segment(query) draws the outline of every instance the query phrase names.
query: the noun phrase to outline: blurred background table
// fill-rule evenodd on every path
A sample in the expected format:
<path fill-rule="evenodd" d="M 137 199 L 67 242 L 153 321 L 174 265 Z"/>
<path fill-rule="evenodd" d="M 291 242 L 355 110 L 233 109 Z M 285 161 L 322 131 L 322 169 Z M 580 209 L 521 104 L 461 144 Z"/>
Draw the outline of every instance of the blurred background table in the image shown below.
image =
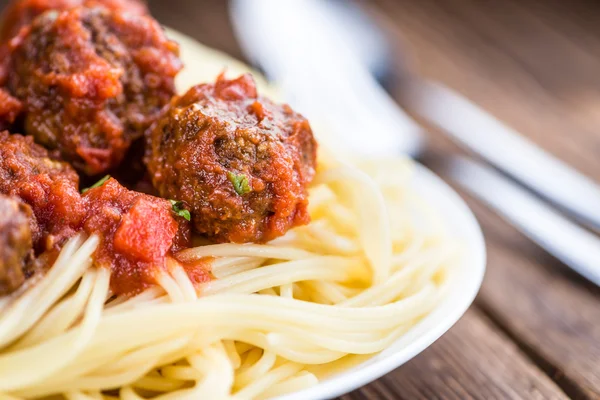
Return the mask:
<path fill-rule="evenodd" d="M 600 2 L 591 0 L 376 0 L 361 2 L 388 33 L 398 59 L 408 56 L 412 68 L 421 75 L 438 80 L 457 90 L 545 148 L 600 182 Z M 478 203 L 466 197 L 483 227 L 487 240 L 489 263 L 485 283 L 474 305 L 454 328 L 420 356 L 378 381 L 342 398 L 346 399 L 600 399 L 600 290 L 578 277 Z M 227 3 L 221 0 L 150 0 L 153 14 L 163 23 L 176 28 L 208 45 L 221 49 L 239 58 L 243 58 L 234 38 L 227 14 Z M 430 140 L 433 148 L 423 161 L 443 177 L 443 169 L 436 167 L 439 155 L 459 151 L 441 134 L 430 128 Z"/>
<path fill-rule="evenodd" d="M 389 34 L 397 56 L 408 57 L 412 68 L 421 75 L 438 80 L 457 90 L 527 136 L 539 145 L 600 181 L 600 2 L 591 0 L 374 0 L 362 3 Z M 454 328 L 420 356 L 376 382 L 348 395 L 342 399 L 600 399 L 600 290 L 578 277 L 478 203 L 466 197 L 483 227 L 487 240 L 489 263 L 485 283 L 474 305 Z M 164 24 L 174 27 L 206 44 L 243 58 L 234 38 L 227 15 L 227 3 L 222 0 L 150 0 L 153 14 Z M 459 151 L 441 134 L 430 128 L 432 148 L 423 161 L 443 177 L 445 171 L 436 164 L 441 155 Z"/>

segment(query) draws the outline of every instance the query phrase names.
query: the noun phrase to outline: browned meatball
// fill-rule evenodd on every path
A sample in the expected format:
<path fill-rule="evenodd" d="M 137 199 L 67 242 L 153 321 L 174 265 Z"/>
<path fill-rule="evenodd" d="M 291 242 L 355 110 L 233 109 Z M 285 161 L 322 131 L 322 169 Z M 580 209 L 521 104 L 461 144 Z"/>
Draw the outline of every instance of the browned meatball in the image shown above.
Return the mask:
<path fill-rule="evenodd" d="M 6 132 L 0 132 L 0 194 L 6 195 L 16 198 L 31 207 L 33 214 L 30 219 L 30 225 L 33 244 L 38 254 L 57 248 L 77 231 L 85 214 L 84 205 L 78 190 L 79 179 L 77 173 L 66 163 L 57 161 L 51 158 L 46 150 L 33 142 L 32 138 L 19 135 L 10 135 Z"/>
<path fill-rule="evenodd" d="M 198 85 L 183 96 L 173 99 L 164 116 L 153 126 L 150 135 L 146 161 L 154 186 L 163 197 L 185 202 L 191 211 L 195 230 L 217 241 L 244 242 L 265 242 L 282 235 L 292 227 L 310 222 L 307 207 L 307 186 L 314 176 L 316 161 L 316 144 L 308 121 L 286 105 L 279 105 L 257 95 L 255 84 L 250 74 L 228 81 L 222 76 L 213 84 Z"/>
<path fill-rule="evenodd" d="M 12 293 L 22 285 L 26 278 L 26 267 L 32 258 L 32 239 L 30 227 L 31 208 L 17 200 L 12 198 L 0 195 L 0 296 Z"/>
<path fill-rule="evenodd" d="M 8 5 L 2 15 L 0 34 L 0 41 L 12 38 L 18 34 L 21 28 L 26 26 L 32 22 L 37 16 L 49 10 L 57 10 L 62 11 L 80 6 L 84 6 L 89 8 L 96 7 L 104 7 L 113 10 L 129 13 L 135 15 L 145 15 L 149 14 L 146 4 L 143 0 L 13 0 Z"/>
<path fill-rule="evenodd" d="M 63 11 L 48 11 L 39 16 L 10 43 L 10 61 L 6 68 L 8 91 L 23 103 L 24 129 L 26 133 L 34 136 L 36 141 L 48 148 L 58 150 L 62 158 L 87 175 L 96 175 L 118 166 L 133 141 L 141 137 L 157 116 L 161 108 L 168 103 L 175 91 L 174 78 L 181 68 L 177 45 L 166 38 L 160 25 L 151 18 L 110 11 L 104 8 L 78 8 Z"/>

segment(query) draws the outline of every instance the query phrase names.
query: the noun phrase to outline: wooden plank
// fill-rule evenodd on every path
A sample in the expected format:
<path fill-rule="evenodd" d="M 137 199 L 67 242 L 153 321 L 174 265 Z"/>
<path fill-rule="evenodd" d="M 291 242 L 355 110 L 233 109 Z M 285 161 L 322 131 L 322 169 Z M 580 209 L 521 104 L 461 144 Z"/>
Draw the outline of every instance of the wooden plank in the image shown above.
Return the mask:
<path fill-rule="evenodd" d="M 541 371 L 506 337 L 496 331 L 496 327 L 482 313 L 472 308 L 458 323 L 455 327 L 422 354 L 383 378 L 346 396 L 341 397 L 340 400 L 366 399 L 421 399 L 426 400 L 443 399 L 452 400 L 475 399 L 487 400 L 498 399 L 566 399 L 565 394 Z"/>
<path fill-rule="evenodd" d="M 577 398 L 600 398 L 600 291 L 536 248 L 520 249 L 513 244 L 522 239 L 519 234 L 508 228 L 494 238 L 489 253 L 489 271 L 478 301 L 479 305 L 520 344 L 523 349 L 569 394 Z M 477 207 L 477 215 L 488 233 L 503 225 L 497 217 Z"/>
<path fill-rule="evenodd" d="M 526 135 L 536 143 L 600 181 L 600 137 L 597 133 L 600 122 L 600 83 L 596 73 L 600 68 L 600 57 L 581 49 L 583 44 L 578 41 L 579 33 L 573 32 L 571 36 L 565 36 L 564 30 L 569 30 L 569 23 L 559 23 L 560 19 L 555 14 L 553 18 L 521 12 L 521 4 L 529 4 L 535 0 L 493 2 L 424 0 L 417 2 L 409 0 L 377 0 L 383 11 L 378 14 L 392 33 L 399 51 L 406 49 L 399 57 L 408 58 L 412 66 L 422 75 L 444 82 Z"/>
<path fill-rule="evenodd" d="M 460 91 L 541 145 L 595 178 L 600 178 L 599 158 L 600 136 L 594 131 L 600 124 L 596 110 L 600 108 L 600 82 L 596 72 L 600 66 L 600 54 L 590 57 L 581 54 L 581 43 L 571 45 L 577 34 L 568 35 L 569 26 L 545 7 L 544 19 L 528 10 L 521 12 L 519 4 L 533 5 L 534 1 L 512 2 L 478 2 L 455 0 L 450 4 L 432 0 L 418 2 L 381 0 L 382 8 L 381 17 L 392 15 L 387 24 L 397 35 L 401 33 L 412 50 L 421 74 L 439 80 Z M 576 398 L 600 398 L 600 290 L 579 278 L 480 205 L 471 202 L 483 226 L 488 240 L 489 258 L 488 272 L 478 303 L 565 391 Z M 443 135 L 432 129 L 428 159 L 433 161 L 457 150 Z M 545 56 L 536 45 L 553 47 L 554 57 Z M 520 39 L 515 34 L 515 26 L 528 33 Z M 545 57 L 546 64 L 536 59 Z"/>

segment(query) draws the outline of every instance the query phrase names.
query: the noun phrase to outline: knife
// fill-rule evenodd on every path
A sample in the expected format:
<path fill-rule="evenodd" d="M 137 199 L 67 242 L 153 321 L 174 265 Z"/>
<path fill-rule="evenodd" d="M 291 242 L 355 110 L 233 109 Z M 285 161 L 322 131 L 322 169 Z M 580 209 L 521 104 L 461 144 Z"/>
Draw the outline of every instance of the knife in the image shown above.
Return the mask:
<path fill-rule="evenodd" d="M 491 115 L 462 96 L 441 84 L 423 81 L 413 77 L 405 87 L 403 102 L 408 108 L 445 132 L 458 144 L 474 153 L 573 216 L 581 222 L 594 229 L 600 229 L 600 187 L 592 180 L 552 155 L 546 152 Z"/>

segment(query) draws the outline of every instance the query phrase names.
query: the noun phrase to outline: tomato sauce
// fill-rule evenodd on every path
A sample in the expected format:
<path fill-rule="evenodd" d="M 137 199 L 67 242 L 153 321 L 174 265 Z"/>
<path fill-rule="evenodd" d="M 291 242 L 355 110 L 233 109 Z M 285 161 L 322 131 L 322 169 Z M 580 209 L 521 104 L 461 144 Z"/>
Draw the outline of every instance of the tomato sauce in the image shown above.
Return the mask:
<path fill-rule="evenodd" d="M 172 204 L 167 200 L 126 189 L 113 178 L 81 195 L 78 188 L 79 182 L 78 176 L 68 164 L 55 160 L 48 151 L 34 143 L 32 138 L 0 131 L 0 195 L 8 195 L 31 210 L 29 217 L 29 242 L 10 245 L 13 249 L 21 245 L 25 248 L 33 248 L 39 261 L 32 270 L 38 270 L 39 265 L 51 266 L 48 255 L 57 253 L 68 239 L 81 231 L 100 236 L 100 243 L 95 255 L 96 265 L 112 269 L 111 288 L 115 294 L 135 294 L 156 283 L 158 275 L 166 270 L 168 258 L 191 244 L 191 230 L 189 222 L 175 213 Z M 210 279 L 210 262 L 183 266 L 193 283 L 198 284 Z"/>
<path fill-rule="evenodd" d="M 78 230 L 85 213 L 78 187 L 79 179 L 76 173 L 68 164 L 58 161 L 51 157 L 48 151 L 34 143 L 31 137 L 26 137 L 19 135 L 11 135 L 7 132 L 0 132 L 0 194 L 11 196 L 30 206 L 33 214 L 30 222 L 33 245 L 37 255 L 60 247 L 68 238 L 73 236 Z"/>
<path fill-rule="evenodd" d="M 86 233 L 100 235 L 101 241 L 95 256 L 96 264 L 112 269 L 111 288 L 114 294 L 136 294 L 157 283 L 158 274 L 166 270 L 168 257 L 178 250 L 190 246 L 190 230 L 186 220 L 175 215 L 169 201 L 129 190 L 122 186 L 114 179 L 109 179 L 106 183 L 85 193 L 83 197 L 88 212 L 83 228 Z"/>
<path fill-rule="evenodd" d="M 208 282 L 214 278 L 211 271 L 212 269 L 212 263 L 215 259 L 212 257 L 207 257 L 192 263 L 182 263 L 179 261 L 180 265 L 182 266 L 191 282 L 197 287 L 199 285 L 203 283 Z"/>

